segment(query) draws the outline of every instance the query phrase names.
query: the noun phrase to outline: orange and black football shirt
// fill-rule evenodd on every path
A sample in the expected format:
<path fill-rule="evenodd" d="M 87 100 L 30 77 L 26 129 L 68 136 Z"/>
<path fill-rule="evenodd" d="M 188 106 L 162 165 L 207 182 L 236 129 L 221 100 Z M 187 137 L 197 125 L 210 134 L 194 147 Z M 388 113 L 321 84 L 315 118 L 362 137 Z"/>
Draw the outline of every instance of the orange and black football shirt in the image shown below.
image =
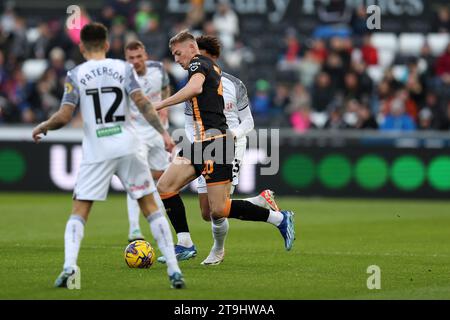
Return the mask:
<path fill-rule="evenodd" d="M 196 73 L 202 73 L 205 77 L 202 93 L 191 99 L 195 132 L 195 141 L 202 141 L 210 139 L 217 135 L 218 133 L 225 134 L 228 127 L 224 113 L 224 108 L 223 89 L 221 79 L 221 69 L 210 59 L 202 55 L 196 55 L 191 61 L 188 69 L 189 79 Z"/>

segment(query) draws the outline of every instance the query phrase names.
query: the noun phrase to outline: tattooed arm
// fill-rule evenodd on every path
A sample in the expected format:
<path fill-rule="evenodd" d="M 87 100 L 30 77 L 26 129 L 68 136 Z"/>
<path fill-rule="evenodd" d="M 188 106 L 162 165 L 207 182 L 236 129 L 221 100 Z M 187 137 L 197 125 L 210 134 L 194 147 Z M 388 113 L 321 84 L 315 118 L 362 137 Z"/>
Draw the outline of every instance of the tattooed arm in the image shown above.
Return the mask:
<path fill-rule="evenodd" d="M 145 97 L 141 90 L 137 90 L 132 93 L 130 97 L 136 105 L 145 118 L 149 124 L 153 126 L 163 137 L 167 150 L 171 151 L 174 145 L 173 141 L 168 133 L 164 128 L 155 109 L 149 99 Z"/>

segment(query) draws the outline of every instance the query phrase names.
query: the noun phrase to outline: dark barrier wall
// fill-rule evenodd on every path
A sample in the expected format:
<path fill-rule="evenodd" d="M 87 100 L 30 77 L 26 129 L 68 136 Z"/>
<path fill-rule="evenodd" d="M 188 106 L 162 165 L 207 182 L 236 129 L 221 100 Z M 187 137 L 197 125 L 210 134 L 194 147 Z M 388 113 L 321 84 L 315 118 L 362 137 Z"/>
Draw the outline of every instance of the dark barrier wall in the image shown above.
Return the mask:
<path fill-rule="evenodd" d="M 382 18 L 382 32 L 431 32 L 431 23 L 440 7 L 448 4 L 448 0 L 337 0 L 333 1 L 319 0 L 231 0 L 235 11 L 240 15 L 242 20 L 246 20 L 250 17 L 256 17 L 263 21 L 269 21 L 273 24 L 284 25 L 288 23 L 297 27 L 304 32 L 310 32 L 323 21 L 349 21 L 353 11 L 361 5 L 367 7 L 374 4 L 380 7 Z M 155 3 L 155 8 L 165 16 L 174 16 L 180 19 L 189 11 L 189 0 L 169 0 L 169 1 Z M 213 13 L 219 0 L 205 0 L 204 5 L 207 13 Z M 259 31 L 258 25 L 252 25 L 252 21 L 243 21 L 243 29 Z"/>
<path fill-rule="evenodd" d="M 281 195 L 348 197 L 411 198 L 431 198 L 450 199 L 450 154 L 447 147 L 439 148 L 430 148 L 424 147 L 414 148 L 397 147 L 378 141 L 376 146 L 368 140 L 364 143 L 341 142 L 309 141 L 303 138 L 299 144 L 282 138 L 282 142 L 279 152 L 279 169 L 277 175 L 260 175 L 260 169 L 268 166 L 260 164 L 242 166 L 241 184 L 237 190 L 238 193 L 254 193 L 265 188 L 271 188 Z M 38 145 L 31 142 L 9 142 L 0 142 L 0 191 L 72 191 L 81 157 L 81 147 L 79 143 L 57 142 L 42 143 Z M 253 158 L 265 150 L 252 149 L 247 152 Z M 120 181 L 113 181 L 112 192 L 121 190 Z M 196 186 L 191 186 L 191 192 Z"/>

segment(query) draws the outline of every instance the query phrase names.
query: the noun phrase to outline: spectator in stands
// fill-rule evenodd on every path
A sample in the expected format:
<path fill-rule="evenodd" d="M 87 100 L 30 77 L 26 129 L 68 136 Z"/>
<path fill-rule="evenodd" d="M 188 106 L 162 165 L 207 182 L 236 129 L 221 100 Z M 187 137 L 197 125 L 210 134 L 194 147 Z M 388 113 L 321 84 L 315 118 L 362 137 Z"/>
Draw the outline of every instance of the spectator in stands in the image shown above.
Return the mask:
<path fill-rule="evenodd" d="M 308 91 L 302 83 L 299 82 L 294 85 L 292 90 L 291 90 L 289 102 L 290 102 L 286 110 L 287 114 L 290 115 L 295 112 L 300 110 L 301 109 L 310 109 L 311 107 L 311 97 Z"/>
<path fill-rule="evenodd" d="M 317 56 L 312 50 L 307 50 L 298 65 L 299 77 L 301 83 L 307 88 L 311 88 L 314 82 L 315 78 L 321 69 L 321 65 L 320 61 Z"/>
<path fill-rule="evenodd" d="M 445 51 L 437 60 L 435 66 L 435 71 L 436 75 L 442 78 L 446 76 L 450 75 L 450 44 L 449 42 Z"/>
<path fill-rule="evenodd" d="M 324 126 L 325 129 L 330 129 L 334 130 L 341 129 L 348 129 L 348 125 L 346 123 L 343 118 L 344 110 L 343 106 L 333 105 L 332 106 L 328 108 L 328 114 L 329 116 Z"/>
<path fill-rule="evenodd" d="M 190 7 L 185 20 L 186 26 L 186 28 L 193 30 L 200 30 L 202 29 L 202 25 L 205 19 L 204 2 L 204 0 L 190 0 Z"/>
<path fill-rule="evenodd" d="M 366 65 L 370 66 L 373 65 L 377 65 L 378 63 L 378 52 L 376 48 L 371 44 L 371 35 L 367 33 L 363 35 L 363 42 L 361 48 L 361 50 L 362 58 Z"/>
<path fill-rule="evenodd" d="M 10 49 L 10 53 L 20 60 L 24 60 L 27 56 L 29 47 L 26 34 L 27 31 L 26 26 L 26 20 L 22 17 L 16 17 L 15 22 L 15 27 L 12 33 L 13 37 Z"/>
<path fill-rule="evenodd" d="M 279 61 L 280 69 L 285 70 L 291 70 L 296 69 L 299 62 L 300 52 L 300 43 L 297 37 L 297 34 L 294 28 L 288 28 L 286 31 L 283 43 L 281 50 L 280 60 Z"/>
<path fill-rule="evenodd" d="M 12 34 L 15 28 L 16 22 L 16 14 L 14 10 L 14 6 L 12 2 L 9 2 L 5 4 L 4 12 L 3 13 L 0 17 L 0 27 L 7 38 L 10 34 Z"/>
<path fill-rule="evenodd" d="M 450 31 L 450 11 L 448 7 L 446 6 L 440 6 L 437 10 L 436 18 L 432 20 L 432 29 L 431 27 L 432 32 L 439 33 L 449 33 Z"/>
<path fill-rule="evenodd" d="M 229 0 L 219 0 L 216 12 L 213 17 L 213 22 L 216 29 L 218 33 L 225 52 L 233 49 L 234 47 L 236 37 L 239 36 L 239 20 L 237 15 L 231 8 Z"/>
<path fill-rule="evenodd" d="M 25 77 L 20 66 L 17 66 L 12 72 L 11 77 L 5 81 L 0 91 L 2 91 L 5 97 L 11 105 L 11 109 L 9 113 L 13 122 L 21 122 L 29 123 L 34 120 L 30 116 L 28 110 L 31 107 L 27 100 L 29 88 Z"/>
<path fill-rule="evenodd" d="M 354 61 L 351 66 L 351 70 L 355 73 L 358 79 L 359 85 L 361 92 L 365 95 L 370 95 L 372 92 L 374 86 L 373 81 L 370 77 L 367 72 L 367 66 L 364 62 L 360 62 Z"/>
<path fill-rule="evenodd" d="M 421 130 L 428 130 L 432 129 L 433 114 L 432 113 L 428 108 L 423 108 L 419 113 L 418 129 Z"/>
<path fill-rule="evenodd" d="M 49 26 L 47 22 L 41 22 L 38 26 L 38 31 L 39 35 L 33 45 L 32 50 L 32 54 L 34 58 L 39 59 L 46 59 L 48 51 L 49 51 L 49 44 L 52 36 L 50 30 Z"/>
<path fill-rule="evenodd" d="M 361 35 L 366 34 L 368 30 L 367 27 L 367 22 L 368 16 L 366 11 L 366 7 L 363 5 L 359 5 L 355 10 L 352 16 L 350 23 L 351 28 L 353 32 L 353 34 L 357 35 Z"/>
<path fill-rule="evenodd" d="M 330 77 L 331 85 L 338 90 L 342 90 L 344 86 L 343 81 L 344 75 L 346 70 L 342 59 L 339 54 L 335 52 L 331 52 L 328 56 L 324 66 L 323 65 L 322 71 L 327 73 Z"/>
<path fill-rule="evenodd" d="M 351 54 L 353 50 L 353 44 L 351 38 L 347 37 L 334 37 L 330 39 L 330 51 L 336 54 L 340 57 L 341 61 L 342 64 L 345 69 L 349 69 L 351 62 Z"/>
<path fill-rule="evenodd" d="M 50 51 L 49 58 L 49 63 L 50 67 L 55 73 L 58 79 L 65 79 L 65 78 L 67 71 L 65 67 L 65 55 L 64 51 L 60 48 L 59 47 L 55 47 Z"/>
<path fill-rule="evenodd" d="M 260 79 L 256 81 L 256 90 L 255 94 L 251 100 L 252 110 L 256 122 L 265 123 L 269 120 L 270 116 L 271 107 L 270 84 L 266 80 Z"/>
<path fill-rule="evenodd" d="M 157 13 L 153 11 L 153 8 L 151 3 L 147 1 L 142 1 L 139 5 L 139 9 L 134 18 L 134 22 L 135 30 L 139 33 L 145 33 L 151 31 L 157 30 L 159 27 L 159 17 Z"/>
<path fill-rule="evenodd" d="M 343 91 L 345 100 L 356 99 L 361 100 L 362 98 L 363 93 L 360 86 L 358 77 L 356 73 L 354 72 L 347 72 L 344 77 L 344 89 Z"/>
<path fill-rule="evenodd" d="M 217 31 L 213 22 L 214 21 L 208 20 L 204 22 L 202 28 L 204 36 L 205 35 L 217 36 Z"/>
<path fill-rule="evenodd" d="M 333 100 L 335 96 L 335 90 L 332 85 L 331 80 L 329 74 L 325 72 L 322 72 L 317 75 L 315 84 L 312 91 L 312 107 L 314 111 L 321 112 L 326 111 Z"/>
<path fill-rule="evenodd" d="M 408 66 L 407 73 L 406 88 L 409 92 L 409 96 L 413 99 L 417 106 L 418 105 L 422 104 L 425 98 L 426 87 L 426 83 L 425 76 L 419 72 L 418 60 L 414 58 L 409 61 Z"/>
<path fill-rule="evenodd" d="M 439 104 L 439 99 L 436 93 L 430 90 L 426 95 L 425 103 L 421 106 L 421 110 L 419 114 L 419 120 L 422 117 L 426 117 L 429 115 L 431 120 L 428 129 L 439 130 L 445 125 L 445 121 L 446 115 L 440 103 Z M 419 125 L 423 130 L 423 126 L 419 121 Z M 424 111 L 422 114 L 423 109 L 428 111 Z"/>
<path fill-rule="evenodd" d="M 389 113 L 386 116 L 380 127 L 381 130 L 386 131 L 412 131 L 416 129 L 416 126 L 413 119 L 409 114 L 405 112 L 405 101 L 401 97 L 397 97 L 392 101 Z"/>
<path fill-rule="evenodd" d="M 378 124 L 375 118 L 368 105 L 363 103 L 359 103 L 358 106 L 356 113 L 357 117 L 357 121 L 355 127 L 355 128 L 360 129 L 378 129 Z"/>
<path fill-rule="evenodd" d="M 111 4 L 105 3 L 101 10 L 101 12 L 98 21 L 106 26 L 108 30 L 111 28 L 112 22 L 116 13 L 115 12 L 114 8 Z"/>
<path fill-rule="evenodd" d="M 314 57 L 318 63 L 323 64 L 326 59 L 328 55 L 328 51 L 324 40 L 319 38 L 315 38 L 317 39 L 313 39 L 311 46 L 311 51 Z"/>
<path fill-rule="evenodd" d="M 125 18 L 125 23 L 126 27 L 135 25 L 133 23 L 133 16 L 135 12 L 135 5 L 134 1 L 130 0 L 106 0 L 106 1 L 105 5 L 110 6 L 114 9 L 115 17 L 119 17 L 120 16 Z"/>
<path fill-rule="evenodd" d="M 393 69 L 394 68 L 390 67 L 385 70 L 383 78 L 383 81 L 386 81 L 391 89 L 391 90 L 395 91 L 403 87 L 403 84 L 399 81 L 398 81 L 394 75 Z"/>
<path fill-rule="evenodd" d="M 405 112 L 416 122 L 418 115 L 418 107 L 414 100 L 410 98 L 409 92 L 406 88 L 402 88 L 397 90 L 392 98 L 388 99 L 380 111 L 385 115 L 392 113 L 391 110 L 392 106 L 400 101 L 403 107 Z"/>
<path fill-rule="evenodd" d="M 295 131 L 299 133 L 303 133 L 314 127 L 313 123 L 311 121 L 311 109 L 309 105 L 301 105 L 297 110 L 290 115 L 290 122 L 293 129 Z"/>
<path fill-rule="evenodd" d="M 284 113 L 291 102 L 290 97 L 290 90 L 289 85 L 288 85 L 284 83 L 277 83 L 275 89 L 275 93 L 272 99 L 271 105 L 272 107 L 272 114 L 279 115 L 277 114 L 282 114 Z"/>
<path fill-rule="evenodd" d="M 420 63 L 424 64 L 425 68 L 424 72 L 423 73 L 426 83 L 431 83 L 432 79 L 434 76 L 434 71 L 433 69 L 435 64 L 435 60 L 436 60 L 432 53 L 430 45 L 426 42 L 423 47 L 421 49 L 419 57 L 419 65 Z"/>
<path fill-rule="evenodd" d="M 48 118 L 52 114 L 58 110 L 60 103 L 60 98 L 63 93 L 63 88 L 54 69 L 48 68 L 33 87 L 30 94 L 28 100 L 30 103 L 34 116 L 34 120 L 37 122 L 43 121 Z"/>

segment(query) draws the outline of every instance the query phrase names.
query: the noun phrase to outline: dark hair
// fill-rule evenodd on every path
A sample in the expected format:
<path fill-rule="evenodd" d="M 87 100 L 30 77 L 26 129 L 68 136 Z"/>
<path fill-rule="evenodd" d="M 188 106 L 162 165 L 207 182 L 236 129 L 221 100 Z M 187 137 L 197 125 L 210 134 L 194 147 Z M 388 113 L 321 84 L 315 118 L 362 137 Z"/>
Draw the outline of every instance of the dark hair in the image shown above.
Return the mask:
<path fill-rule="evenodd" d="M 218 58 L 220 57 L 221 51 L 221 45 L 219 39 L 216 37 L 208 35 L 203 35 L 196 38 L 197 43 L 200 50 L 204 50 L 209 54 Z"/>
<path fill-rule="evenodd" d="M 145 51 L 145 46 L 141 41 L 137 40 L 133 40 L 129 42 L 128 42 L 125 47 L 125 50 L 136 50 L 140 48 L 144 49 Z"/>
<path fill-rule="evenodd" d="M 195 38 L 187 29 L 180 32 L 171 38 L 169 42 L 169 48 L 173 48 L 171 47 L 176 43 L 181 43 L 189 40 L 195 42 Z"/>
<path fill-rule="evenodd" d="M 103 49 L 106 41 L 107 41 L 108 33 L 107 28 L 103 24 L 94 22 L 86 25 L 82 28 L 81 33 L 81 40 L 86 50 L 91 51 L 95 51 Z"/>

